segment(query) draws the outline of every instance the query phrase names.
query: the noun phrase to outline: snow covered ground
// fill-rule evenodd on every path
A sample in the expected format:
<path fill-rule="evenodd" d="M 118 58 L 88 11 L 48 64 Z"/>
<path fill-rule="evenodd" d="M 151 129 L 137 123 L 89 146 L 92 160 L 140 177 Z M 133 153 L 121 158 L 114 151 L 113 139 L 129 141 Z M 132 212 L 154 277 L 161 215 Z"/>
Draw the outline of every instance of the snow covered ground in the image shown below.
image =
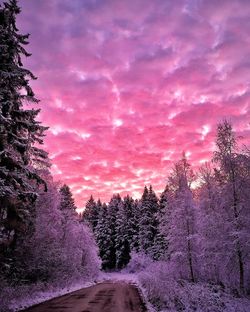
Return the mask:
<path fill-rule="evenodd" d="M 18 287 L 14 289 L 10 289 L 6 288 L 2 294 L 6 298 L 1 298 L 2 303 L 0 307 L 0 312 L 14 311 L 18 311 L 23 309 L 48 300 L 54 298 L 55 298 L 82 288 L 94 285 L 97 281 L 89 282 L 79 280 L 71 283 L 64 287 L 58 285 L 48 286 L 43 284 L 37 285 L 24 286 Z"/>
<path fill-rule="evenodd" d="M 231 290 L 215 284 L 203 283 L 200 282 L 194 283 L 179 279 L 174 279 L 169 272 L 167 264 L 153 263 L 149 267 L 138 273 L 137 277 L 140 286 L 144 289 L 144 293 L 148 300 L 154 307 L 156 311 L 167 312 L 172 312 L 185 311 L 190 312 L 194 311 L 199 312 L 250 312 L 250 298 L 242 297 L 233 294 Z"/>
<path fill-rule="evenodd" d="M 176 281 L 166 276 L 166 272 L 160 271 L 153 266 L 137 274 L 135 273 L 118 272 L 108 273 L 101 273 L 96 280 L 89 282 L 79 280 L 65 287 L 61 287 L 58 285 L 51 286 L 47 288 L 45 285 L 25 286 L 18 288 L 14 292 L 7 289 L 5 290 L 6 299 L 9 298 L 9 310 L 6 304 L 0 307 L 0 312 L 17 311 L 53 298 L 55 298 L 82 288 L 101 283 L 105 281 L 114 282 L 124 281 L 137 286 L 147 308 L 149 312 L 157 312 L 155 311 L 168 312 L 185 311 L 189 312 L 193 311 L 200 312 L 250 312 L 250 299 L 233 296 L 227 291 L 222 290 L 219 286 L 202 283 L 190 283 L 183 281 Z"/>

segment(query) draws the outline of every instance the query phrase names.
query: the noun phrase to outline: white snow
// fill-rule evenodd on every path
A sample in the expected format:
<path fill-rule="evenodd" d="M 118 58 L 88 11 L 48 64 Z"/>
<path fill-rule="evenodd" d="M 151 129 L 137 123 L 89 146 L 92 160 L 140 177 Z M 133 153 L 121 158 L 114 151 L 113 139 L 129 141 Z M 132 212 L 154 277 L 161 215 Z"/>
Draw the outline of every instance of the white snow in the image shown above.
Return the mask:
<path fill-rule="evenodd" d="M 73 283 L 67 286 L 63 287 L 50 286 L 46 291 L 44 286 L 39 289 L 38 287 L 30 286 L 25 289 L 24 286 L 20 291 L 20 292 L 16 298 L 12 300 L 10 306 L 9 306 L 12 311 L 18 311 L 43 302 L 52 299 L 66 294 L 74 291 L 94 285 L 97 281 L 88 282 L 79 280 L 79 281 Z M 32 288 L 33 287 L 36 289 L 32 290 Z M 28 288 L 29 288 L 30 291 L 28 291 Z M 22 294 L 25 293 L 27 294 Z"/>

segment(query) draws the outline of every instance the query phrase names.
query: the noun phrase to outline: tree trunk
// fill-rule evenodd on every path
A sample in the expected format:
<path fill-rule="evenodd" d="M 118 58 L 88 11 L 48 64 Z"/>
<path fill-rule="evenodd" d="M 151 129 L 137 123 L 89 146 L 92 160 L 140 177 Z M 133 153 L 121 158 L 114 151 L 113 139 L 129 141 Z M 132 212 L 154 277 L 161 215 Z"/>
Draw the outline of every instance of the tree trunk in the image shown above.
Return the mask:
<path fill-rule="evenodd" d="M 240 286 L 240 290 L 242 294 L 245 292 L 244 281 L 244 266 L 243 262 L 241 249 L 238 241 L 237 246 L 237 252 L 239 264 Z"/>
<path fill-rule="evenodd" d="M 238 259 L 239 267 L 239 276 L 240 292 L 243 293 L 244 293 L 245 290 L 244 285 L 244 266 L 242 254 L 242 250 L 240 244 L 238 235 L 237 233 L 236 251 Z M 232 167 L 231 171 L 232 173 L 233 194 L 233 206 L 234 214 L 236 225 L 236 230 L 237 232 L 240 230 L 239 227 L 239 213 L 237 209 L 237 205 L 238 199 L 236 191 L 235 174 L 235 173 Z"/>
<path fill-rule="evenodd" d="M 193 266 L 192 251 L 190 239 L 188 238 L 188 259 L 190 271 L 191 279 L 192 282 L 195 282 L 194 273 Z M 187 219 L 187 226 L 188 236 L 189 238 L 190 232 L 189 222 Z"/>

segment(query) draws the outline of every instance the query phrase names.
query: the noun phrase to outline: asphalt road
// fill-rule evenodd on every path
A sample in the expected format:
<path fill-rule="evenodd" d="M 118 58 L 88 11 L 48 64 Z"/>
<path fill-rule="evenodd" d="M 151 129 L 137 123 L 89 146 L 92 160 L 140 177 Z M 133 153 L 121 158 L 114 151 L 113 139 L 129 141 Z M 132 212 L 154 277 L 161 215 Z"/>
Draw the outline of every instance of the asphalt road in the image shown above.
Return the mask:
<path fill-rule="evenodd" d="M 146 309 L 140 296 L 137 288 L 133 285 L 122 282 L 117 282 L 113 283 L 109 282 L 104 282 L 99 284 L 73 292 L 63 296 L 56 298 L 50 300 L 35 306 L 34 306 L 22 311 L 29 312 L 78 312 L 146 312 Z"/>

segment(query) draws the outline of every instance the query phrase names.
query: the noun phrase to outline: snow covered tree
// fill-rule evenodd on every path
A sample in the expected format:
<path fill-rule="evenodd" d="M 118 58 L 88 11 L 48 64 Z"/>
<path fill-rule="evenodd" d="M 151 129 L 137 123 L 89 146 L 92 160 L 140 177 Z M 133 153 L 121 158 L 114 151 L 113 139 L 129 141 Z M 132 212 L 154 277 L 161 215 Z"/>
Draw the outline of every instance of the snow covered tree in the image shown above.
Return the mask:
<path fill-rule="evenodd" d="M 123 199 L 123 204 L 124 208 L 123 208 L 125 216 L 124 218 L 125 220 L 124 221 L 126 228 L 126 239 L 128 240 L 130 247 L 132 247 L 136 238 L 135 238 L 138 232 L 138 219 L 136 213 L 135 200 L 134 202 L 133 198 L 128 195 Z"/>
<path fill-rule="evenodd" d="M 140 213 L 140 204 L 138 200 L 133 200 L 131 204 L 129 202 L 128 204 L 125 197 L 124 202 L 125 206 L 129 205 L 129 211 L 131 208 L 131 217 L 129 218 L 128 225 L 128 239 L 130 243 L 130 249 L 138 252 L 139 250 L 139 221 L 141 216 Z"/>
<path fill-rule="evenodd" d="M 159 208 L 158 201 L 157 197 L 154 192 L 151 185 L 149 189 L 145 186 L 143 194 L 140 203 L 140 214 L 141 214 L 139 222 L 139 239 L 140 249 L 146 253 L 154 257 L 154 242 L 157 232 L 157 213 Z"/>
<path fill-rule="evenodd" d="M 112 269 L 116 267 L 116 245 L 115 247 L 116 235 L 117 231 L 116 226 L 117 215 L 118 211 L 118 207 L 121 201 L 121 198 L 119 194 L 115 194 L 111 199 L 108 205 L 107 211 L 108 225 L 110 231 L 109 234 L 106 239 L 109 243 L 108 244 L 108 249 L 106 252 L 109 260 L 108 267 L 106 268 Z"/>
<path fill-rule="evenodd" d="M 63 216 L 60 207 L 60 195 L 57 186 L 53 181 L 51 177 L 47 176 L 47 184 L 48 188 L 47 192 L 41 192 L 36 203 L 36 208 L 35 231 L 23 250 L 22 248 L 23 255 L 18 258 L 25 264 L 25 269 L 22 276 L 27 280 L 34 282 L 39 281 L 43 281 L 47 282 L 59 278 L 61 273 L 59 273 L 63 262 L 64 254 L 64 250 L 61 239 L 63 235 L 63 230 L 61 226 Z"/>
<path fill-rule="evenodd" d="M 61 200 L 60 209 L 63 211 L 69 211 L 73 213 L 77 212 L 76 211 L 76 206 L 74 202 L 74 199 L 69 187 L 65 183 L 60 189 Z"/>
<path fill-rule="evenodd" d="M 21 12 L 16 0 L 10 0 L 0 5 L 0 48 L 1 52 L 0 65 L 0 199 L 1 203 L 0 208 L 0 254 L 2 255 L 10 250 L 10 248 L 14 249 L 20 240 L 34 231 L 34 227 L 35 201 L 37 197 L 38 184 L 46 184 L 36 171 L 42 167 L 47 166 L 47 153 L 38 147 L 43 141 L 44 132 L 47 128 L 42 126 L 36 119 L 39 109 L 24 109 L 24 104 L 38 102 L 29 84 L 29 79 L 35 79 L 34 75 L 28 70 L 24 68 L 21 60 L 22 56 L 30 56 L 23 46 L 28 44 L 28 35 L 24 35 L 20 34 L 16 26 L 16 15 Z"/>
<path fill-rule="evenodd" d="M 198 267 L 199 275 L 202 280 L 212 281 L 218 283 L 223 283 L 223 276 L 225 272 L 225 268 L 230 257 L 228 253 L 228 246 L 226 237 L 227 235 L 227 215 L 224 208 L 223 194 L 221 192 L 220 184 L 217 180 L 213 169 L 209 163 L 207 163 L 201 167 L 199 177 L 201 184 L 198 193 L 198 220 L 197 224 L 199 233 L 200 233 L 198 262 Z"/>
<path fill-rule="evenodd" d="M 57 184 L 53 181 L 51 177 L 47 178 L 48 192 L 40 192 L 38 200 L 36 203 L 36 220 L 35 231 L 31 238 L 23 251 L 22 261 L 26 268 L 22 276 L 32 282 L 41 281 L 46 282 L 72 280 L 76 279 L 82 276 L 87 279 L 94 277 L 98 272 L 100 261 L 97 255 L 97 249 L 94 241 L 86 226 L 81 223 L 75 218 L 70 217 L 65 221 L 67 216 L 61 208 L 61 195 Z M 63 222 L 66 227 L 61 227 Z"/>
<path fill-rule="evenodd" d="M 127 265 L 130 259 L 130 247 L 128 237 L 128 218 L 127 214 L 128 212 L 126 209 L 128 208 L 127 204 L 125 207 L 124 201 L 120 201 L 118 205 L 118 209 L 116 221 L 116 235 L 115 239 L 116 259 L 116 267 L 117 269 L 121 269 Z"/>
<path fill-rule="evenodd" d="M 69 187 L 65 183 L 60 189 L 59 191 L 60 195 L 60 209 L 62 213 L 62 219 L 61 224 L 63 231 L 63 235 L 62 240 L 65 240 L 72 226 L 72 223 L 78 222 L 78 218 L 74 201 L 74 199 Z"/>
<path fill-rule="evenodd" d="M 244 293 L 246 284 L 246 268 L 250 254 L 249 245 L 249 222 L 250 218 L 249 207 L 249 175 L 249 170 L 247 164 L 249 164 L 249 159 L 247 155 L 239 151 L 236 138 L 231 125 L 227 120 L 218 125 L 216 142 L 217 150 L 214 154 L 214 160 L 219 166 L 217 177 L 220 177 L 224 206 L 227 213 L 228 235 L 225 239 L 232 242 L 231 251 L 231 270 L 237 267 L 238 277 L 238 286 L 241 292 Z"/>
<path fill-rule="evenodd" d="M 101 257 L 102 263 L 102 269 L 106 269 L 110 267 L 109 262 L 109 252 L 110 245 L 109 247 L 111 236 L 111 231 L 109 227 L 109 219 L 107 213 L 108 208 L 106 204 L 104 203 L 99 213 L 98 223 L 97 224 L 95 234 L 96 239 L 98 247 L 99 247 L 99 256 Z"/>
<path fill-rule="evenodd" d="M 169 185 L 173 192 L 173 199 L 171 203 L 170 223 L 169 232 L 169 251 L 171 260 L 177 265 L 180 273 L 184 278 L 189 276 L 191 281 L 195 281 L 194 263 L 195 261 L 195 224 L 194 203 L 190 185 L 193 174 L 191 169 L 184 154 L 182 159 L 175 164 L 172 174 L 169 179 Z"/>
<path fill-rule="evenodd" d="M 159 203 L 159 207 L 156 215 L 157 219 L 157 233 L 155 237 L 154 244 L 154 258 L 158 259 L 159 260 L 166 260 L 168 257 L 168 246 L 169 224 L 169 219 L 170 213 L 169 200 L 170 194 L 168 186 L 167 185 L 165 189 L 162 193 L 160 197 Z"/>
<path fill-rule="evenodd" d="M 86 222 L 91 228 L 94 233 L 98 222 L 98 216 L 100 208 L 102 205 L 99 199 L 98 203 L 95 202 L 93 197 L 91 194 L 91 196 L 87 203 L 86 204 L 85 209 L 83 213 L 83 217 L 82 220 Z"/>

